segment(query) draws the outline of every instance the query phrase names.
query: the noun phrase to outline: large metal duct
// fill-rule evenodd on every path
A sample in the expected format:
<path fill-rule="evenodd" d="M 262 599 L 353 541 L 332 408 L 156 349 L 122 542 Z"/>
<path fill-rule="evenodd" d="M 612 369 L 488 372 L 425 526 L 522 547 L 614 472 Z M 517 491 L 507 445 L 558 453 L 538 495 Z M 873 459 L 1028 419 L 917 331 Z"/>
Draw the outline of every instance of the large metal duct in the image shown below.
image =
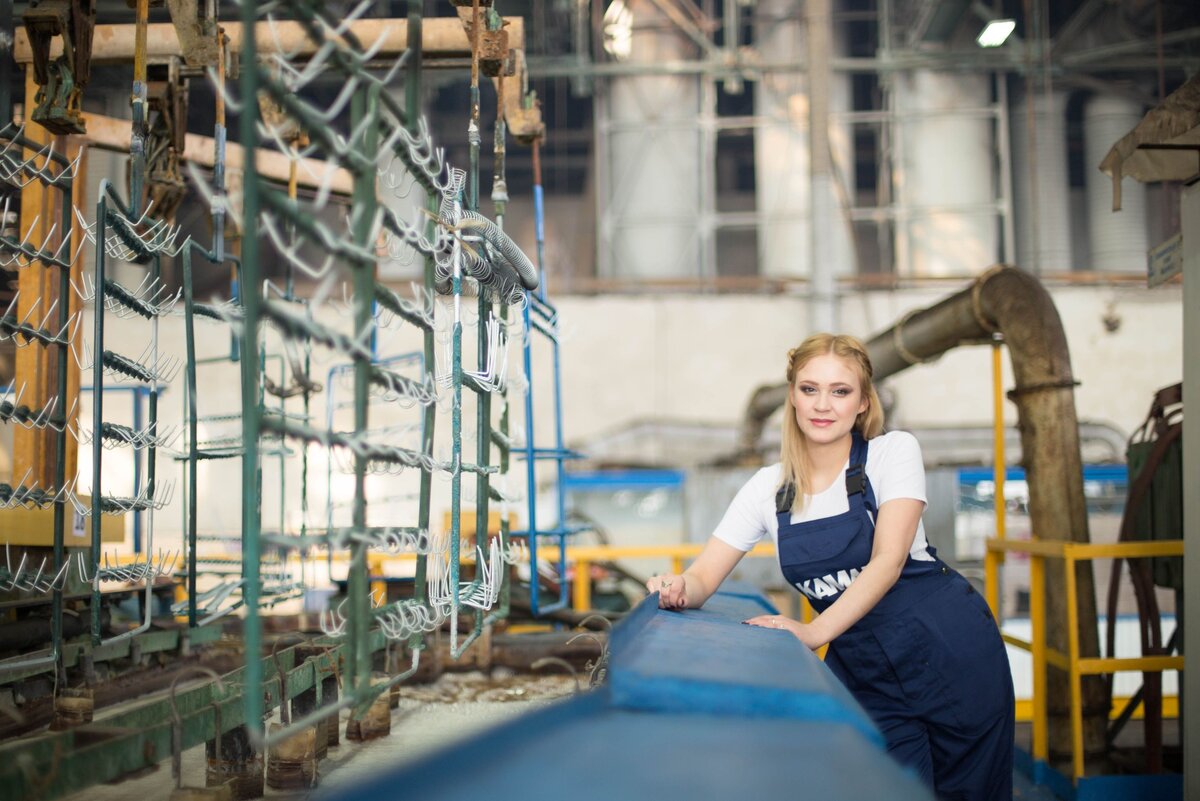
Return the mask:
<path fill-rule="evenodd" d="M 988 270 L 965 289 L 925 309 L 907 315 L 895 326 L 867 342 L 876 382 L 963 344 L 989 341 L 994 333 L 1002 334 L 1010 352 L 1016 387 L 1008 394 L 1017 406 L 1024 467 L 1027 475 L 1032 530 L 1042 539 L 1088 542 L 1089 534 L 1083 487 L 1078 426 L 1073 393 L 1074 384 L 1066 336 L 1056 308 L 1048 292 L 1034 276 L 1010 266 L 1000 265 Z M 1050 746 L 1053 756 L 1071 753 L 1067 676 L 1054 668 L 1048 673 L 1047 693 L 1050 700 Z M 1100 679 L 1084 680 L 1084 745 L 1089 756 L 1103 751 L 1110 700 Z M 754 453 L 766 419 L 785 402 L 787 385 L 762 387 L 753 394 L 744 422 L 741 441 L 745 453 Z M 1094 586 L 1090 562 L 1078 565 L 1079 631 L 1081 653 L 1086 656 L 1099 655 Z M 1066 600 L 1060 567 L 1050 564 L 1047 585 L 1047 635 L 1049 646 L 1067 652 Z"/>

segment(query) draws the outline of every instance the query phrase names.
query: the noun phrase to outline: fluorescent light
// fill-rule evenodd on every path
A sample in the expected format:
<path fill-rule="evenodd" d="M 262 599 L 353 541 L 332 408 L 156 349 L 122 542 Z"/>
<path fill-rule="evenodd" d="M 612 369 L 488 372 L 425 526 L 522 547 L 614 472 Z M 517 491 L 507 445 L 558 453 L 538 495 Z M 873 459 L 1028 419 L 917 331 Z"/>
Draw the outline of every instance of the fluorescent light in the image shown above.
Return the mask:
<path fill-rule="evenodd" d="M 632 37 L 633 13 L 624 0 L 615 0 L 605 12 L 603 22 L 603 42 L 605 50 L 613 56 L 616 60 L 621 61 L 628 59 L 632 50 Z"/>
<path fill-rule="evenodd" d="M 1011 19 L 998 19 L 988 23 L 976 39 L 980 47 L 998 47 L 1005 42 L 1015 29 L 1016 23 Z"/>

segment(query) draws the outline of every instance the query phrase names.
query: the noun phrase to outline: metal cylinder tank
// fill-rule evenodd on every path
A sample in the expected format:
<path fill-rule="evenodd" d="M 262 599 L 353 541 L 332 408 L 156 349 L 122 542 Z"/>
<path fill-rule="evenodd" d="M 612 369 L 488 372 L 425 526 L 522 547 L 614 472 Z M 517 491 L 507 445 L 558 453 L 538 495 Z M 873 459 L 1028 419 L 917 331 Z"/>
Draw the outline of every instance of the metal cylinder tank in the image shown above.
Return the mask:
<path fill-rule="evenodd" d="M 635 73 L 612 79 L 608 95 L 599 98 L 598 133 L 604 146 L 599 227 L 599 267 L 602 276 L 635 279 L 693 277 L 705 273 L 701 218 L 704 169 L 702 161 L 700 78 L 695 75 L 636 74 L 636 64 L 660 64 L 694 58 L 694 46 L 650 0 L 625 0 L 616 14 L 611 6 L 609 13 L 628 35 L 628 54 L 624 59 Z"/>
<path fill-rule="evenodd" d="M 1036 91 L 1030 96 L 1023 92 L 1015 92 L 1010 111 L 1017 265 L 1036 274 L 1045 271 L 1068 271 L 1073 267 L 1070 191 L 1067 163 L 1066 118 L 1067 97 L 1065 93 Z"/>
<path fill-rule="evenodd" d="M 804 71 L 767 72 L 756 87 L 755 112 L 758 122 L 755 134 L 756 203 L 760 221 L 758 231 L 761 275 L 803 277 L 809 274 L 811 225 L 808 79 Z M 803 14 L 795 0 L 763 0 L 756 7 L 758 49 L 764 61 L 803 61 L 806 51 Z"/>
<path fill-rule="evenodd" d="M 1116 213 L 1112 209 L 1112 183 L 1110 178 L 1099 171 L 1098 166 L 1114 143 L 1123 137 L 1142 120 L 1143 110 L 1141 105 L 1130 99 L 1108 95 L 1097 95 L 1087 101 L 1084 108 L 1085 170 L 1088 204 L 1089 239 L 1091 254 L 1090 264 L 1081 266 L 1090 270 L 1120 272 L 1145 272 L 1147 263 L 1148 237 L 1146 221 L 1146 193 L 1144 184 L 1128 179 L 1122 183 L 1122 209 Z"/>
<path fill-rule="evenodd" d="M 986 109 L 989 96 L 988 78 L 978 75 L 921 70 L 899 74 L 895 81 L 896 132 L 899 158 L 894 179 L 897 192 L 897 274 L 922 277 L 976 274 L 997 261 L 999 253 L 999 213 L 996 207 L 995 150 L 992 131 L 993 121 Z"/>
<path fill-rule="evenodd" d="M 758 122 L 755 133 L 756 204 L 760 220 L 758 233 L 761 275 L 770 276 L 811 277 L 812 194 L 810 136 L 810 88 L 807 70 L 767 72 L 756 87 L 755 111 Z M 854 274 L 856 265 L 850 230 L 845 220 L 844 207 L 853 201 L 854 167 L 852 127 L 837 115 L 852 110 L 849 73 L 831 73 L 827 88 L 829 119 L 829 149 L 834 171 L 831 179 L 840 183 L 843 190 L 828 182 L 823 191 L 830 195 L 823 199 L 832 211 L 827 250 L 820 266 L 836 275 Z M 757 48 L 764 63 L 803 63 L 809 55 L 805 23 L 806 5 L 795 0 L 762 0 L 755 8 Z M 828 49 L 836 56 L 845 56 L 848 50 L 844 31 L 834 32 Z"/>

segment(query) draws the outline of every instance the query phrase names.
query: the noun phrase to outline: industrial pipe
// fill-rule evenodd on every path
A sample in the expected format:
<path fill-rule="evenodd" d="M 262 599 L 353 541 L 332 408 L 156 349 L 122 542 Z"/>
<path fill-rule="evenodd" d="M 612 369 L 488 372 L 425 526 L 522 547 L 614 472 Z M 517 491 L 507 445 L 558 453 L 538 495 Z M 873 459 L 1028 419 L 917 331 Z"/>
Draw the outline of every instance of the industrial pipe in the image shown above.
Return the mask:
<path fill-rule="evenodd" d="M 1007 395 L 1017 406 L 1023 461 L 1029 489 L 1029 508 L 1033 533 L 1043 540 L 1089 541 L 1078 427 L 1073 392 L 1074 384 L 1065 332 L 1051 297 L 1037 278 L 1012 266 L 996 265 L 975 280 L 969 287 L 927 308 L 906 314 L 896 325 L 866 343 L 877 382 L 916 364 L 933 359 L 961 344 L 991 342 L 994 333 L 1001 333 L 1009 349 L 1016 385 Z M 1099 677 L 1084 677 L 1084 748 L 1087 755 L 1103 752 L 1110 699 Z M 740 439 L 743 455 L 755 454 L 765 420 L 786 401 L 787 385 L 770 385 L 755 390 L 747 408 Z M 1067 674 L 1052 668 L 1047 678 L 1050 719 L 1050 747 L 1053 756 L 1071 754 Z M 1090 561 L 1077 564 L 1080 654 L 1093 657 L 1099 654 L 1094 586 Z M 1047 644 L 1065 654 L 1068 650 L 1066 597 L 1063 582 L 1047 582 Z"/>

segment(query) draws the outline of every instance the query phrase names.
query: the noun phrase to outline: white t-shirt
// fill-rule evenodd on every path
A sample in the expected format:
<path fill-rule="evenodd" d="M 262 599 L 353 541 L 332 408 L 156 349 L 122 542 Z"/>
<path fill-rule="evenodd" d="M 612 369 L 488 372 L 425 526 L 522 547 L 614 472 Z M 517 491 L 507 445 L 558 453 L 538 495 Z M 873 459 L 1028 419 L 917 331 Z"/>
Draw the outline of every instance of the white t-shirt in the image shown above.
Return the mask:
<path fill-rule="evenodd" d="M 869 441 L 866 473 L 879 508 L 892 499 L 905 498 L 926 502 L 924 467 L 919 443 L 911 433 L 892 430 Z M 774 543 L 778 544 L 778 523 L 775 507 L 775 498 L 780 485 L 781 467 L 778 462 L 756 472 L 738 492 L 713 535 L 740 551 L 750 551 L 764 535 L 769 535 Z M 849 511 L 849 503 L 845 485 L 845 471 L 849 464 L 848 459 L 840 474 L 825 491 L 809 496 L 800 511 L 793 511 L 791 522 L 797 523 L 829 517 Z M 923 525 L 919 520 L 910 555 L 915 560 L 932 561 Z"/>

